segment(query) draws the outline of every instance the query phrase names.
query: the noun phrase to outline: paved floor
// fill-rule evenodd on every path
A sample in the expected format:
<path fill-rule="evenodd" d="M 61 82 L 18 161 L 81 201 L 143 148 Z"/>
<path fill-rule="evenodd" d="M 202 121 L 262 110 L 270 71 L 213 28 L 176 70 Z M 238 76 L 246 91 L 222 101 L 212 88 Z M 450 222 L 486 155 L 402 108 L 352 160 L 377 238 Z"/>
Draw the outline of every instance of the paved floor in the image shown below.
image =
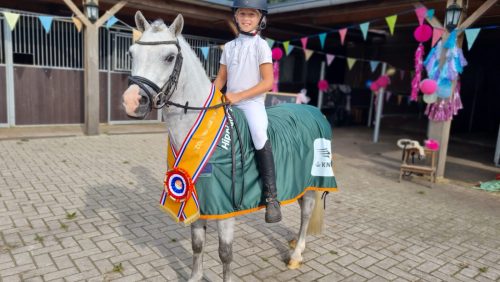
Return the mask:
<path fill-rule="evenodd" d="M 165 164 L 164 133 L 150 134 L 104 135 L 93 137 L 80 136 L 60 138 L 0 140 L 0 281 L 106 281 L 110 280 L 133 281 L 184 281 L 190 274 L 191 256 L 189 229 L 174 224 L 157 206 Z M 369 133 L 343 129 L 335 131 L 334 145 L 337 178 L 341 191 L 327 197 L 326 227 L 323 235 L 309 237 L 304 256 L 305 262 L 299 270 L 288 270 L 285 263 L 290 255 L 286 242 L 295 236 L 299 225 L 299 208 L 295 203 L 284 207 L 284 221 L 274 225 L 264 224 L 262 211 L 238 219 L 235 237 L 233 270 L 236 281 L 500 281 L 500 195 L 471 189 L 456 182 L 435 185 L 432 189 L 425 186 L 424 180 L 397 182 L 399 154 L 389 137 L 376 146 L 365 142 Z M 220 281 L 222 269 L 218 256 L 215 226 L 212 222 L 208 228 L 204 278 L 208 281 Z M 498 169 L 485 165 L 484 170 L 494 176 Z"/>

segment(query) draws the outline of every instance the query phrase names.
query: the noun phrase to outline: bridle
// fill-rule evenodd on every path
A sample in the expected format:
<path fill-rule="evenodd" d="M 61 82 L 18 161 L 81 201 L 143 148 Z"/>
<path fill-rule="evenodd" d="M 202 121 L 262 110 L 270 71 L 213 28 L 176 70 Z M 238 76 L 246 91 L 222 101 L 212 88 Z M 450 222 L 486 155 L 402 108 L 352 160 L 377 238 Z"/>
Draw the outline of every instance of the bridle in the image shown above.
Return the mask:
<path fill-rule="evenodd" d="M 145 42 L 140 40 L 135 42 L 135 44 L 144 45 L 168 45 L 172 44 L 176 46 L 178 50 L 178 53 L 175 60 L 175 64 L 172 72 L 169 78 L 165 84 L 160 89 L 155 83 L 148 79 L 144 77 L 138 76 L 129 76 L 129 85 L 134 84 L 138 85 L 149 97 L 149 110 L 155 109 L 159 109 L 164 107 L 170 99 L 177 87 L 181 70 L 182 69 L 183 59 L 181 49 L 178 40 L 163 41 Z M 150 91 L 151 88 L 156 94 L 155 96 Z"/>
<path fill-rule="evenodd" d="M 185 113 L 189 110 L 200 110 L 213 109 L 228 105 L 229 103 L 225 102 L 209 107 L 195 107 L 189 106 L 189 100 L 183 105 L 170 101 L 170 99 L 177 88 L 182 67 L 183 62 L 183 58 L 180 45 L 177 40 L 145 42 L 140 40 L 135 42 L 135 44 L 144 45 L 167 45 L 172 44 L 176 46 L 178 50 L 178 53 L 175 60 L 175 64 L 172 72 L 168 80 L 161 88 L 149 79 L 141 76 L 129 76 L 129 85 L 134 84 L 138 85 L 148 96 L 149 100 L 149 104 L 148 106 L 149 112 L 153 109 L 160 109 L 167 105 L 168 106 L 172 105 L 179 108 L 183 108 Z M 150 89 L 155 92 L 151 93 Z"/>

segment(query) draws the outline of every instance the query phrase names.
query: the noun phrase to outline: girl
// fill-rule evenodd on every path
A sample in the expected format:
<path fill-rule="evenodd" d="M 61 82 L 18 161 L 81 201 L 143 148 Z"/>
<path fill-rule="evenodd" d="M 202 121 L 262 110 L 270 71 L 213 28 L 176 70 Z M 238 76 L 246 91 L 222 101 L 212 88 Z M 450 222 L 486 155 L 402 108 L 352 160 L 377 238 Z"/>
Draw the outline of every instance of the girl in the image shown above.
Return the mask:
<path fill-rule="evenodd" d="M 277 193 L 274 160 L 271 147 L 267 134 L 268 120 L 264 105 L 265 93 L 272 88 L 273 80 L 272 53 L 266 41 L 260 37 L 260 30 L 264 29 L 266 24 L 267 0 L 234 0 L 233 7 L 234 18 L 240 35 L 235 39 L 225 44 L 224 50 L 220 62 L 220 70 L 214 82 L 216 88 L 221 89 L 227 83 L 226 99 L 233 105 L 243 111 L 248 123 L 253 143 L 256 150 L 256 158 L 259 172 L 263 183 L 266 200 L 266 208 L 265 221 L 269 223 L 279 222 L 281 218 L 280 204 L 277 198 Z"/>

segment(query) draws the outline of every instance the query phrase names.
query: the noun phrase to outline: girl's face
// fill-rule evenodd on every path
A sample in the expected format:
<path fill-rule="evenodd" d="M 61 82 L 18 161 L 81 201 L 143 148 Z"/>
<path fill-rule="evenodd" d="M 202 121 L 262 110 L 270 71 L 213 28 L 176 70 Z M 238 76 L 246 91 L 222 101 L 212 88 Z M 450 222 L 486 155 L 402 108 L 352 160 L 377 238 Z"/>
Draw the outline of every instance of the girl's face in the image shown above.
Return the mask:
<path fill-rule="evenodd" d="M 240 29 L 241 30 L 245 32 L 251 32 L 257 29 L 257 25 L 258 25 L 261 17 L 261 13 L 258 10 L 246 8 L 241 8 L 237 10 L 235 14 L 236 20 Z"/>

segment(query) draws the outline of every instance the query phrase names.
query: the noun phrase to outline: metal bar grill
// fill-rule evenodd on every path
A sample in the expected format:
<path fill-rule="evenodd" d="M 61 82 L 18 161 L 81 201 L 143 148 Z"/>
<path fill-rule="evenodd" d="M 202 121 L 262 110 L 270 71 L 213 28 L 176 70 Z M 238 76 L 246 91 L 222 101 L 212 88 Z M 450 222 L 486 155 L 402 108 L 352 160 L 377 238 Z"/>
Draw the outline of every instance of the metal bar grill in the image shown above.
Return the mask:
<path fill-rule="evenodd" d="M 0 64 L 4 64 L 4 49 L 3 40 L 4 42 L 3 33 L 3 26 L 4 22 L 3 18 L 0 18 Z"/>

